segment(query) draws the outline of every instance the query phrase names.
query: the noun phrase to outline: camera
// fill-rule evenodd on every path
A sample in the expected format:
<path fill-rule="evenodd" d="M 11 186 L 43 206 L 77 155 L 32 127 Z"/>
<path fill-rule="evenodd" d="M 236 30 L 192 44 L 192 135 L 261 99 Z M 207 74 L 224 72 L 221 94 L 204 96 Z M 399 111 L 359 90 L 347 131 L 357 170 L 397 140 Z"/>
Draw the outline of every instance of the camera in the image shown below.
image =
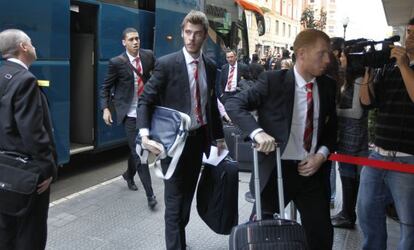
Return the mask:
<path fill-rule="evenodd" d="M 355 69 L 362 69 L 366 67 L 377 68 L 381 68 L 385 65 L 391 64 L 395 63 L 395 59 L 390 57 L 391 50 L 390 45 L 392 45 L 396 42 L 400 40 L 400 36 L 396 35 L 381 41 L 376 41 L 370 40 L 363 38 L 352 40 L 346 41 L 344 50 L 347 56 L 348 61 L 348 65 Z M 381 49 L 378 50 L 374 47 L 379 44 L 382 44 Z"/>

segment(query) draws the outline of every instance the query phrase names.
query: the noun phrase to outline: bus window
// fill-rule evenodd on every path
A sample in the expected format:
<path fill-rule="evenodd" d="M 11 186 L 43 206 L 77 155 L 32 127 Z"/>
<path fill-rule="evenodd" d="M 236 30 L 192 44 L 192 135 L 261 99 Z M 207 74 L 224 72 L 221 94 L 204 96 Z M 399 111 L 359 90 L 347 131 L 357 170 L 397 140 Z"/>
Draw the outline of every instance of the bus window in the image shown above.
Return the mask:
<path fill-rule="evenodd" d="M 138 8 L 144 10 L 153 11 L 151 12 L 155 11 L 155 0 L 139 0 L 138 3 Z"/>
<path fill-rule="evenodd" d="M 232 1 L 214 0 L 205 0 L 205 12 L 209 20 L 210 28 L 213 29 L 216 34 L 217 43 L 223 44 L 225 47 L 237 50 L 239 59 L 244 59 L 248 57 L 248 50 L 247 31 L 245 15 L 244 10 L 238 7 L 239 6 Z"/>

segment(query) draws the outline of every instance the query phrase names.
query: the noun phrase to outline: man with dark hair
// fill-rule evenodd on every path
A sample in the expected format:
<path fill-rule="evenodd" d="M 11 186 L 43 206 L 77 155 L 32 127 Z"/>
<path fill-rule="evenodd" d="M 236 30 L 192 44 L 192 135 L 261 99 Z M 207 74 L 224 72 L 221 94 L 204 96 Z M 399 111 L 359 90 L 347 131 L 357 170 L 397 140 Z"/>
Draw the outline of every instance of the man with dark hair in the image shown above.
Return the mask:
<path fill-rule="evenodd" d="M 186 249 L 185 228 L 189 221 L 191 206 L 202 162 L 202 153 L 209 155 L 211 143 L 215 139 L 220 154 L 222 149 L 226 147 L 224 140 L 223 129 L 217 104 L 215 88 L 216 68 L 215 64 L 201 52 L 202 46 L 208 36 L 208 20 L 205 14 L 199 11 L 191 11 L 183 20 L 181 28 L 184 45 L 184 49 L 157 59 L 153 75 L 149 80 L 139 101 L 138 111 L 142 118 L 138 120 L 143 147 L 158 155 L 163 147 L 149 137 L 149 130 L 154 105 L 160 105 L 180 111 L 189 115 L 191 119 L 190 130 L 182 153 L 174 173 L 170 179 L 164 181 L 165 221 L 165 233 L 166 249 L 171 250 Z M 162 162 L 163 168 L 169 163 Z"/>
<path fill-rule="evenodd" d="M 233 122 L 237 125 L 256 142 L 259 153 L 262 206 L 264 217 L 270 219 L 274 213 L 278 211 L 275 158 L 275 141 L 280 144 L 284 184 L 285 203 L 293 201 L 301 214 L 301 220 L 305 230 L 310 249 L 319 250 L 328 250 L 332 248 L 333 238 L 333 230 L 330 221 L 330 212 L 322 165 L 327 160 L 329 153 L 334 151 L 336 136 L 335 83 L 323 74 L 329 63 L 330 44 L 328 35 L 319 30 L 307 29 L 298 34 L 294 43 L 294 51 L 297 57 L 296 63 L 293 69 L 277 71 L 269 71 L 262 74 L 257 82 L 253 87 L 230 98 L 225 106 L 228 113 Z M 257 108 L 258 120 L 249 113 Z M 255 220 L 255 208 L 253 208 L 251 219 Z"/>
<path fill-rule="evenodd" d="M 103 111 L 103 119 L 108 126 L 113 124 L 112 114 L 109 108 L 111 97 L 111 91 L 115 91 L 113 99 L 116 115 L 116 120 L 118 124 L 123 124 L 131 153 L 128 162 L 127 170 L 122 175 L 126 181 L 129 189 L 134 191 L 138 190 L 133 179 L 137 171 L 145 190 L 148 202 L 148 206 L 152 209 L 156 206 L 157 202 L 152 188 L 150 172 L 147 164 L 141 163 L 136 151 L 136 146 L 135 141 L 137 134 L 137 122 L 140 118 L 137 112 L 137 104 L 145 84 L 150 77 L 150 73 L 153 69 L 155 60 L 152 50 L 140 49 L 140 40 L 138 31 L 133 28 L 126 28 L 123 32 L 122 43 L 126 50 L 124 53 L 109 60 L 107 75 L 101 89 L 101 107 Z"/>
<path fill-rule="evenodd" d="M 248 66 L 244 64 L 237 61 L 237 53 L 233 50 L 226 50 L 226 59 L 228 63 L 222 66 L 220 78 L 221 88 L 221 100 L 224 105 L 226 100 L 231 96 L 239 92 L 238 87 L 239 82 L 242 78 L 247 80 L 250 79 L 250 75 Z"/>
<path fill-rule="evenodd" d="M 31 40 L 23 31 L 15 29 L 9 29 L 0 33 L 0 52 L 5 60 L 0 67 L 0 88 L 3 93 L 0 97 L 0 151 L 14 152 L 28 156 L 39 167 L 40 175 L 36 197 L 28 211 L 23 215 L 18 217 L 0 213 L 0 249 L 14 250 L 27 249 L 41 250 L 45 248 L 47 236 L 47 222 L 50 194 L 50 183 L 57 174 L 57 159 L 53 137 L 53 131 L 46 97 L 39 88 L 36 77 L 28 69 L 37 58 L 35 48 L 32 44 Z"/>
<path fill-rule="evenodd" d="M 390 57 L 396 59 L 395 65 L 388 65 L 379 78 L 373 83 L 372 78 L 367 71 L 361 85 L 361 104 L 370 105 L 378 108 L 375 131 L 374 151 L 370 154 L 370 158 L 387 161 L 414 164 L 414 40 L 414 18 L 409 21 L 406 30 L 405 47 L 393 46 Z M 386 206 L 393 201 L 400 221 L 401 234 L 398 249 L 414 249 L 414 174 L 374 168 L 366 166 L 362 169 L 360 176 L 360 186 L 358 195 L 357 210 L 360 225 L 364 236 L 363 249 L 371 249 L 380 250 L 387 249 Z"/>

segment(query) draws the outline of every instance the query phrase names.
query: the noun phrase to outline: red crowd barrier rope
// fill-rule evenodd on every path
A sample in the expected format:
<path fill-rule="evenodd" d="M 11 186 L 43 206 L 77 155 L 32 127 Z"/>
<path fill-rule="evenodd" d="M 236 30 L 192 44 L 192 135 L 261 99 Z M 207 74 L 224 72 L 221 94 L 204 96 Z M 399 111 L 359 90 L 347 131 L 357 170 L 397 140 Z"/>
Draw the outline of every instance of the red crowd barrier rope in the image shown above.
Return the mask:
<path fill-rule="evenodd" d="M 341 154 L 334 153 L 330 155 L 329 160 L 353 164 L 357 165 L 368 166 L 383 169 L 396 171 L 414 174 L 414 164 L 410 164 L 395 162 L 386 161 L 371 159 L 364 157 L 360 157 Z"/>

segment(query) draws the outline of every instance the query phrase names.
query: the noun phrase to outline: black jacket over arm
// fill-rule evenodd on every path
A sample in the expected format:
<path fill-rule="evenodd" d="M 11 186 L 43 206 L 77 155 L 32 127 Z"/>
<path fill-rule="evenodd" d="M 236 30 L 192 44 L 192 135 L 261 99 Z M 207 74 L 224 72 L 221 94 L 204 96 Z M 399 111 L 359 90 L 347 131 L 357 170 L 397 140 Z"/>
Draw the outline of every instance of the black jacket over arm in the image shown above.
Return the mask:
<path fill-rule="evenodd" d="M 46 98 L 37 85 L 37 80 L 33 74 L 20 65 L 9 61 L 5 61 L 0 68 L 0 86 L 7 84 L 4 95 L 0 100 L 0 148 L 1 150 L 18 152 L 31 157 L 39 167 L 41 172 L 41 179 L 46 179 L 50 177 L 56 177 L 57 170 L 56 165 L 56 154 L 51 121 Z"/>
<path fill-rule="evenodd" d="M 138 108 L 138 112 L 141 118 L 137 120 L 138 128 L 150 128 L 153 106 L 158 105 L 174 109 L 187 114 L 191 114 L 191 99 L 190 88 L 186 64 L 183 52 L 180 51 L 167 55 L 158 59 L 155 65 L 152 77 L 150 78 L 145 86 L 144 91 L 139 100 Z M 211 60 L 203 56 L 206 72 L 207 82 L 208 86 L 207 90 L 208 98 L 206 106 L 206 112 L 208 132 L 208 140 L 209 144 L 205 146 L 210 146 L 212 139 L 224 138 L 222 125 L 217 105 L 217 99 L 215 93 L 215 86 L 216 66 Z M 209 152 L 209 148 L 205 147 L 205 152 Z"/>
<path fill-rule="evenodd" d="M 234 96 L 229 98 L 225 106 L 227 112 L 233 122 L 239 126 L 247 136 L 256 129 L 261 127 L 267 133 L 276 139 L 276 141 L 281 143 L 281 154 L 285 149 L 289 138 L 292 120 L 294 102 L 295 84 L 294 71 L 292 70 L 269 71 L 261 74 L 258 81 L 253 87 Z M 336 83 L 331 79 L 325 76 L 321 76 L 316 79 L 319 93 L 320 104 L 318 128 L 317 143 L 316 149 L 323 145 L 327 146 L 331 153 L 335 150 L 336 140 L 336 130 L 337 124 L 335 99 Z M 275 165 L 274 154 L 269 154 L 264 165 L 260 170 L 265 172 L 261 175 L 266 179 Z M 257 109 L 258 113 L 258 122 L 249 112 Z M 259 154 L 259 160 L 263 160 L 266 156 L 263 154 Z M 263 185 L 267 182 L 261 182 Z"/>
<path fill-rule="evenodd" d="M 114 92 L 114 103 L 116 114 L 117 123 L 121 124 L 128 112 L 132 102 L 134 93 L 134 74 L 127 54 L 124 51 L 124 53 L 109 60 L 107 75 L 101 87 L 100 96 L 102 110 L 109 107 L 110 96 L 112 89 Z M 139 54 L 141 61 L 143 73 L 142 78 L 145 85 L 148 80 L 154 67 L 155 58 L 151 50 L 140 49 Z"/>

